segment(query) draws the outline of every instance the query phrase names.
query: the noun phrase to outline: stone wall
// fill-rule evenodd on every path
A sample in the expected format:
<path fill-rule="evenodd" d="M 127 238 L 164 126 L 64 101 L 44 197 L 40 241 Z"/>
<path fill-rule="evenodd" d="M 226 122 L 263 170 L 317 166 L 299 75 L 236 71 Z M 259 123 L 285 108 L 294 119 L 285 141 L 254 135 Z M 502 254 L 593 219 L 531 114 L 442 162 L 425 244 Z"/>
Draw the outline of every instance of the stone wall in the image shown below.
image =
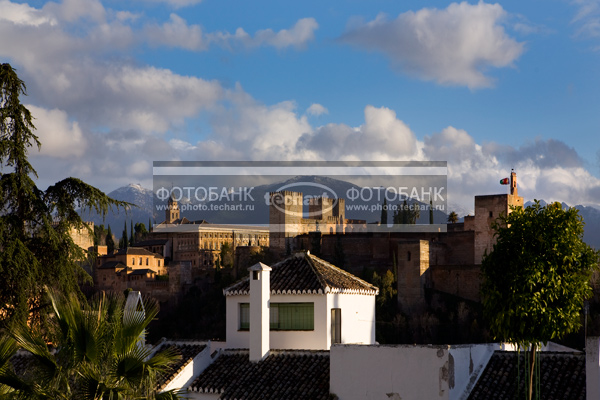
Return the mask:
<path fill-rule="evenodd" d="M 481 271 L 479 265 L 464 265 L 460 266 L 454 265 L 439 265 L 430 267 L 431 288 L 435 290 L 447 293 L 466 299 L 479 302 L 481 298 L 480 292 L 481 280 Z"/>

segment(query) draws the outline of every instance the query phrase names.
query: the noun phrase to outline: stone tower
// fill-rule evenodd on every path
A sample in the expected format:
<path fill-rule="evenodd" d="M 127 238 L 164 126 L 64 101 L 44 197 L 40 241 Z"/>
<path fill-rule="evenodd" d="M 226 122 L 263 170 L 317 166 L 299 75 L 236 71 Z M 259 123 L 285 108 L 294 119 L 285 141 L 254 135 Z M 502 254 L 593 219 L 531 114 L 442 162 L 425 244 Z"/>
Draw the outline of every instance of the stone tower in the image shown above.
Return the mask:
<path fill-rule="evenodd" d="M 286 254 L 286 242 L 297 235 L 302 232 L 303 204 L 303 194 L 298 192 L 286 191 L 270 192 L 269 214 L 270 248 L 277 254 Z"/>
<path fill-rule="evenodd" d="M 167 224 L 171 224 L 175 221 L 179 219 L 180 219 L 180 212 L 178 204 L 178 202 L 171 196 L 168 201 L 167 209 L 165 211 L 165 220 Z"/>
<path fill-rule="evenodd" d="M 412 313 L 417 312 L 425 308 L 425 289 L 431 286 L 430 270 L 430 244 L 428 240 L 407 240 L 399 243 L 397 264 L 398 266 L 397 277 L 398 302 L 404 313 Z"/>
<path fill-rule="evenodd" d="M 491 226 L 501 214 L 506 215 L 511 212 L 511 206 L 518 207 L 523 207 L 524 203 L 524 198 L 518 195 L 516 172 L 511 171 L 510 194 L 506 194 L 475 196 L 475 213 L 474 217 L 465 217 L 465 230 L 475 230 L 474 247 L 474 260 L 476 264 L 480 264 L 486 251 L 489 253 L 492 250 L 495 243 L 494 231 Z"/>

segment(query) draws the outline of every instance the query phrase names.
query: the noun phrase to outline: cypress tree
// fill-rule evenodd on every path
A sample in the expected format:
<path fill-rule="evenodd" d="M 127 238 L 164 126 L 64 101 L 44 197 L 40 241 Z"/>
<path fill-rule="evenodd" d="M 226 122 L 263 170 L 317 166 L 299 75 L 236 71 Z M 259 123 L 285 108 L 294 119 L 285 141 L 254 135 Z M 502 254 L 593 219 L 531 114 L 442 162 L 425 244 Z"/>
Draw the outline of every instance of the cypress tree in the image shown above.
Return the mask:
<path fill-rule="evenodd" d="M 11 66 L 5 63 L 0 65 L 0 211 L 0 289 L 0 328 L 19 322 L 37 326 L 46 325 L 48 316 L 45 295 L 45 287 L 65 293 L 74 293 L 81 296 L 78 282 L 92 279 L 77 262 L 85 258 L 84 251 L 75 244 L 70 235 L 71 229 L 88 229 L 91 235 L 92 231 L 82 220 L 76 206 L 83 210 L 92 210 L 104 214 L 114 206 L 120 207 L 129 204 L 111 199 L 98 189 L 75 178 L 67 178 L 43 190 L 38 188 L 31 177 L 37 177 L 37 173 L 27 159 L 30 147 L 40 148 L 41 144 L 34 132 L 33 116 L 21 102 L 19 97 L 26 94 L 26 86 Z"/>
<path fill-rule="evenodd" d="M 135 243 L 136 239 L 136 237 L 134 233 L 133 220 L 131 220 L 130 223 L 130 239 L 129 243 L 130 247 L 133 247 Z"/>
<path fill-rule="evenodd" d="M 127 230 L 127 225 L 125 220 L 124 225 L 124 227 L 122 235 L 122 237 L 119 244 L 120 248 L 122 248 L 127 249 L 129 242 Z"/>
<path fill-rule="evenodd" d="M 108 225 L 108 231 L 106 237 L 106 241 L 108 255 L 113 253 L 115 249 L 115 245 L 114 241 L 113 236 L 110 225 Z"/>

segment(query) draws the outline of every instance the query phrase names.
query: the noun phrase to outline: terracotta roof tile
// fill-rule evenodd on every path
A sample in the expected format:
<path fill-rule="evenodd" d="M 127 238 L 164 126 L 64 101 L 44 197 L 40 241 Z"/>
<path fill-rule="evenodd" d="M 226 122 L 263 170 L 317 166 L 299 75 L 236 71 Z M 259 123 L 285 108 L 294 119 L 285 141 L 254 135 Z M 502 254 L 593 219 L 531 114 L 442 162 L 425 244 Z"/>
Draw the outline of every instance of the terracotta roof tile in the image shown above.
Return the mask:
<path fill-rule="evenodd" d="M 183 369 L 188 364 L 201 352 L 208 346 L 201 344 L 172 344 L 167 343 L 160 346 L 156 352 L 163 351 L 169 349 L 173 349 L 181 355 L 181 359 L 177 363 L 173 364 L 168 372 L 160 373 L 157 377 L 157 388 L 159 391 L 165 388 L 168 383 L 176 377 Z"/>
<path fill-rule="evenodd" d="M 586 392 L 585 354 L 541 352 L 539 357 L 540 363 L 540 378 L 541 398 L 545 400 L 586 400 Z M 513 399 L 522 397 L 526 390 L 526 362 L 523 353 L 518 357 L 516 352 L 496 351 L 493 355 L 469 396 L 467 400 L 478 400 L 482 399 L 496 400 Z"/>
<path fill-rule="evenodd" d="M 271 266 L 270 281 L 271 294 L 304 294 L 309 293 L 313 294 L 336 293 L 357 293 L 374 295 L 378 294 L 378 288 L 339 268 L 328 262 L 308 253 L 302 253 L 288 258 Z M 247 277 L 224 290 L 224 295 L 245 295 L 249 293 L 249 278 Z"/>
<path fill-rule="evenodd" d="M 249 354 L 247 350 L 226 350 L 198 377 L 194 381 L 188 389 L 189 391 L 205 393 L 220 393 L 220 399 L 252 400 L 254 399 L 279 400 L 283 399 L 292 400 L 308 399 L 313 400 L 329 400 L 329 351 L 283 351 L 271 350 L 270 355 L 262 361 L 255 363 L 249 361 Z"/>

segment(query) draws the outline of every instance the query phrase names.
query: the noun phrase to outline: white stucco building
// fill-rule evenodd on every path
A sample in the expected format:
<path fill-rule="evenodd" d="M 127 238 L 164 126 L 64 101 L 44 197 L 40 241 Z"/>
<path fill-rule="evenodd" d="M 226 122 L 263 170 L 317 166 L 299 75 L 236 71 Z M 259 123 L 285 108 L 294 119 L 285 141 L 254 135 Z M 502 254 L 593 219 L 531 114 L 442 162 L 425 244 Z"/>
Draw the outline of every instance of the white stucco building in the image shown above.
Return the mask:
<path fill-rule="evenodd" d="M 335 343 L 375 344 L 375 297 L 378 293 L 378 288 L 331 264 L 307 252 L 300 252 L 289 258 L 269 267 L 259 263 L 251 268 L 251 276 L 225 289 L 226 303 L 226 348 L 250 348 L 252 325 L 250 317 L 251 310 L 255 303 L 251 300 L 251 289 L 255 276 L 259 283 L 263 276 L 270 280 L 256 285 L 257 290 L 266 290 L 268 295 L 262 303 L 256 303 L 256 307 L 262 307 L 269 317 L 270 324 L 269 345 L 270 349 L 292 349 L 327 350 Z M 270 268 L 268 272 L 260 268 Z"/>

